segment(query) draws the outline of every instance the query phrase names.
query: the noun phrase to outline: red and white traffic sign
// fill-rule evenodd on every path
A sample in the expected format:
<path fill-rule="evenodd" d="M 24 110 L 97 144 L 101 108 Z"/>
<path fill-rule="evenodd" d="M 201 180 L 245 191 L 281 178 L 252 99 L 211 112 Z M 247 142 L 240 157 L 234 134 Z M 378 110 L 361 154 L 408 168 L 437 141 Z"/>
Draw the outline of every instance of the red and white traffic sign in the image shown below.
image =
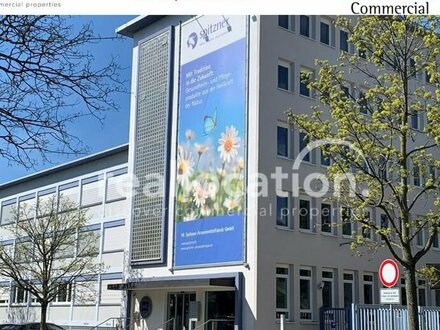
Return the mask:
<path fill-rule="evenodd" d="M 395 286 L 399 279 L 399 269 L 397 264 L 394 260 L 390 259 L 387 259 L 383 260 L 379 268 L 379 277 L 382 284 L 386 287 L 390 288 L 394 286 Z"/>

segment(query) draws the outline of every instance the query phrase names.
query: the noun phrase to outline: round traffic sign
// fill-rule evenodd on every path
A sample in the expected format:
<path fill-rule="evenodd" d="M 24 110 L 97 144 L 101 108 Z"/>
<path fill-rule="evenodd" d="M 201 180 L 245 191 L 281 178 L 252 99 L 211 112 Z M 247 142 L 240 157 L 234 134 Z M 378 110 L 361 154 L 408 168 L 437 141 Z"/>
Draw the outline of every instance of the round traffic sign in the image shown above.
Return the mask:
<path fill-rule="evenodd" d="M 399 269 L 397 264 L 394 260 L 390 259 L 387 259 L 383 260 L 379 268 L 379 276 L 381 283 L 386 287 L 390 287 L 388 288 L 395 286 L 399 279 Z"/>

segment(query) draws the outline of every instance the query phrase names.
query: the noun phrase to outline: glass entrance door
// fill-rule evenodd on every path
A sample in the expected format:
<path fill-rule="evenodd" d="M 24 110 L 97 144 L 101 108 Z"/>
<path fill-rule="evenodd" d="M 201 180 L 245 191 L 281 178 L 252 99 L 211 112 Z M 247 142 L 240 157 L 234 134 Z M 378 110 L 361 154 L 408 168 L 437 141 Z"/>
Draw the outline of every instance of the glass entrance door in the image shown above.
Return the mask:
<path fill-rule="evenodd" d="M 167 320 L 174 318 L 174 320 L 168 323 L 168 330 L 189 330 L 189 303 L 196 300 L 196 293 L 179 292 L 181 293 L 168 293 L 168 315 Z"/>

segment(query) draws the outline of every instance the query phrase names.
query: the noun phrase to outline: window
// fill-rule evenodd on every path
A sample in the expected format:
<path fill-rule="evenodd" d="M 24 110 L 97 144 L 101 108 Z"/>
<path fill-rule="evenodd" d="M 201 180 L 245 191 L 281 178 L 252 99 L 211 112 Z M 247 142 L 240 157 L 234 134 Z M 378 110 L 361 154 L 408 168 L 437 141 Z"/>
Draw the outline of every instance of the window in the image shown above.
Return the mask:
<path fill-rule="evenodd" d="M 300 18 L 300 34 L 303 36 L 311 38 L 310 23 L 310 17 L 305 15 L 301 15 Z"/>
<path fill-rule="evenodd" d="M 284 266 L 276 267 L 276 318 L 279 318 L 281 314 L 284 314 L 286 319 L 289 319 L 289 290 L 290 286 L 289 279 L 289 271 L 288 267 Z"/>
<path fill-rule="evenodd" d="M 17 206 L 16 199 L 8 201 L 2 202 L 1 213 L 1 224 L 7 224 L 12 222 L 15 221 L 16 217 L 16 212 Z"/>
<path fill-rule="evenodd" d="M 293 31 L 294 31 L 295 23 L 294 16 L 284 15 L 278 15 L 278 25 L 279 27 Z"/>
<path fill-rule="evenodd" d="M 379 177 L 383 180 L 388 180 L 388 171 L 387 167 L 388 163 L 385 157 L 381 155 L 379 158 L 378 163 L 378 173 Z"/>
<path fill-rule="evenodd" d="M 81 257 L 87 256 L 91 256 L 99 254 L 100 248 L 100 236 L 98 230 L 89 230 L 87 231 L 83 231 L 78 234 L 78 238 L 77 255 Z"/>
<path fill-rule="evenodd" d="M 428 71 L 425 71 L 425 81 L 426 83 L 430 83 L 431 80 L 431 76 Z"/>
<path fill-rule="evenodd" d="M 440 307 L 440 289 L 436 289 L 435 292 L 435 306 Z"/>
<path fill-rule="evenodd" d="M 435 248 L 439 248 L 439 234 L 437 233 L 435 233 L 435 236 L 433 242 L 433 247 Z"/>
<path fill-rule="evenodd" d="M 288 128 L 279 126 L 277 126 L 277 155 L 279 156 L 288 157 L 288 149 L 289 151 L 288 142 Z"/>
<path fill-rule="evenodd" d="M 18 208 L 19 214 L 19 220 L 26 220 L 33 219 L 35 215 L 36 199 L 34 194 L 32 197 L 27 197 L 19 198 Z"/>
<path fill-rule="evenodd" d="M 362 236 L 366 239 L 372 239 L 372 232 L 371 227 L 366 225 L 362 225 L 361 229 L 362 231 Z M 366 211 L 365 213 L 365 217 L 364 217 L 367 222 L 370 222 L 371 220 L 371 213 L 370 211 Z"/>
<path fill-rule="evenodd" d="M 0 285 L 0 305 L 7 305 L 9 301 L 9 286 L 5 286 L 4 284 L 2 285 Z"/>
<path fill-rule="evenodd" d="M 332 221 L 331 212 L 332 214 L 332 209 L 330 204 L 322 203 L 321 206 L 321 228 L 322 232 L 329 233 L 333 232 L 332 231 L 332 226 L 331 228 Z"/>
<path fill-rule="evenodd" d="M 419 129 L 419 120 L 418 113 L 415 113 L 411 114 L 411 128 L 416 129 L 416 130 Z"/>
<path fill-rule="evenodd" d="M 63 303 L 70 302 L 72 299 L 72 284 L 70 283 L 61 283 L 59 284 L 58 285 L 58 292 L 55 299 L 55 302 L 59 303 Z"/>
<path fill-rule="evenodd" d="M 44 191 L 38 193 L 37 201 L 38 205 L 37 208 L 37 212 L 39 216 L 43 216 L 46 215 L 53 210 L 56 210 L 57 206 L 57 201 L 55 193 L 55 189 L 53 189 Z"/>
<path fill-rule="evenodd" d="M 312 78 L 312 71 L 303 67 L 302 66 L 300 73 L 300 95 L 306 96 L 307 97 L 311 97 L 311 90 L 308 86 L 309 83 Z"/>
<path fill-rule="evenodd" d="M 352 273 L 344 273 L 343 276 L 343 280 L 344 300 L 344 307 L 350 307 L 351 305 L 354 301 L 354 274 Z"/>
<path fill-rule="evenodd" d="M 381 214 L 380 217 L 380 225 L 381 229 L 384 229 L 389 228 L 389 220 L 387 215 L 385 214 Z"/>
<path fill-rule="evenodd" d="M 368 104 L 365 93 L 361 91 L 360 93 L 359 91 L 359 98 L 358 102 L 359 106 L 359 111 L 364 114 L 368 114 L 369 113 L 368 108 Z"/>
<path fill-rule="evenodd" d="M 79 186 L 76 182 L 72 187 L 72 185 L 61 187 L 59 189 L 59 210 L 62 211 L 67 211 L 69 208 L 74 207 L 79 205 Z"/>
<path fill-rule="evenodd" d="M 323 285 L 322 292 L 322 304 L 324 308 L 330 308 L 334 306 L 334 286 L 333 271 L 329 270 L 325 270 L 327 271 L 322 271 L 322 281 Z"/>
<path fill-rule="evenodd" d="M 111 173 L 107 178 L 106 195 L 106 203 L 121 200 L 126 198 L 128 194 L 128 176 L 126 173 L 120 174 L 115 174 Z"/>
<path fill-rule="evenodd" d="M 352 234 L 352 230 L 351 213 L 351 209 L 350 209 L 346 207 L 342 207 L 341 211 L 342 227 L 342 235 L 345 236 L 351 236 Z"/>
<path fill-rule="evenodd" d="M 421 306 L 426 306 L 426 282 L 423 280 L 419 280 L 418 283 L 417 294 L 418 292 L 418 305 Z"/>
<path fill-rule="evenodd" d="M 309 143 L 309 139 L 306 133 L 302 132 L 300 132 L 299 135 L 299 147 L 300 151 L 301 151 L 306 148 Z M 310 153 L 307 153 L 303 158 L 302 160 L 305 161 L 310 162 L 311 160 Z"/>
<path fill-rule="evenodd" d="M 413 167 L 413 184 L 416 186 L 421 186 L 421 182 L 419 166 L 415 165 Z"/>
<path fill-rule="evenodd" d="M 320 42 L 325 44 L 330 45 L 330 26 L 328 22 L 326 21 L 321 21 L 320 24 Z"/>
<path fill-rule="evenodd" d="M 347 52 L 349 51 L 348 34 L 348 32 L 341 30 L 340 31 L 340 50 Z"/>
<path fill-rule="evenodd" d="M 345 98 L 350 98 L 350 86 L 348 85 L 341 84 L 343 85 L 340 86 L 343 93 L 343 96 L 347 97 Z"/>
<path fill-rule="evenodd" d="M 288 227 L 289 222 L 288 219 L 289 210 L 288 205 L 288 199 L 287 197 L 283 197 L 277 196 L 277 201 L 276 222 L 278 226 Z"/>
<path fill-rule="evenodd" d="M 292 64 L 288 62 L 279 60 L 278 65 L 278 88 L 284 90 L 293 91 L 293 84 L 291 83 L 292 79 Z"/>
<path fill-rule="evenodd" d="M 321 165 L 326 166 L 330 166 L 331 162 L 330 164 L 330 156 L 326 155 L 324 151 L 324 150 L 321 149 L 320 151 L 321 157 Z"/>
<path fill-rule="evenodd" d="M 300 201 L 299 208 L 299 215 L 300 223 L 299 225 L 301 229 L 310 230 L 311 230 L 310 201 L 301 199 Z"/>
<path fill-rule="evenodd" d="M 312 280 L 312 270 L 308 268 L 303 268 L 305 269 L 300 269 L 300 320 L 312 320 L 312 284 L 311 286 Z"/>
<path fill-rule="evenodd" d="M 12 303 L 15 304 L 23 304 L 27 303 L 28 297 L 28 292 L 24 290 L 24 289 L 20 287 L 15 286 L 13 287 L 12 288 Z"/>
<path fill-rule="evenodd" d="M 81 206 L 87 206 L 94 205 L 102 203 L 103 199 L 103 181 L 96 177 L 97 178 L 92 178 L 84 180 L 82 184 L 81 191 L 82 189 L 81 196 Z"/>
<path fill-rule="evenodd" d="M 363 286 L 364 304 L 373 304 L 374 302 L 374 296 L 373 291 L 374 283 L 374 279 L 373 275 L 368 274 L 364 274 L 366 275 L 363 275 L 363 282 L 364 282 Z"/>

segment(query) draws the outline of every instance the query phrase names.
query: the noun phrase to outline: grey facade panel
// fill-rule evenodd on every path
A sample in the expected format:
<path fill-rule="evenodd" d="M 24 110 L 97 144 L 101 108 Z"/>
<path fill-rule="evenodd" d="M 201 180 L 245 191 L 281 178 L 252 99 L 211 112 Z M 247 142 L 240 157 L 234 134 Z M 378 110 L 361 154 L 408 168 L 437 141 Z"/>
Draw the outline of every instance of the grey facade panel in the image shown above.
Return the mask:
<path fill-rule="evenodd" d="M 134 174 L 138 181 L 141 191 L 149 183 L 148 176 L 157 175 L 167 178 L 167 147 L 169 120 L 169 95 L 171 30 L 168 30 L 139 43 L 139 66 L 137 94 L 135 138 Z M 131 235 L 131 261 L 135 263 L 144 262 L 148 263 L 155 262 L 162 262 L 164 254 L 163 247 L 165 219 L 166 199 L 165 188 L 162 194 L 149 195 L 142 193 L 137 194 L 133 200 Z"/>

